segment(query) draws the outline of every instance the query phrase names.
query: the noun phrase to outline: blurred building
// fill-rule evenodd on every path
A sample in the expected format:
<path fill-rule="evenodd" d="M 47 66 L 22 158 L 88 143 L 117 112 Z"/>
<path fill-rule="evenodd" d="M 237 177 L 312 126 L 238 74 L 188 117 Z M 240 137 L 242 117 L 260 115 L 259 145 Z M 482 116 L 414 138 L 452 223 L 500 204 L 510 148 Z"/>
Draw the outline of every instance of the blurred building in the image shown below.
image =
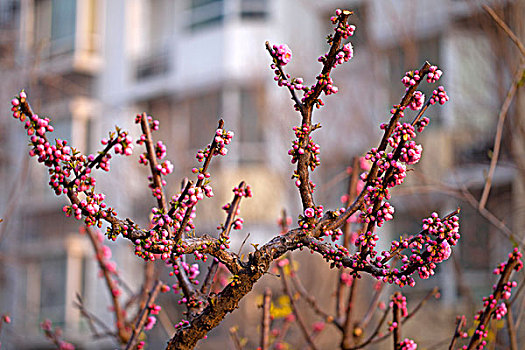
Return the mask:
<path fill-rule="evenodd" d="M 430 108 L 431 125 L 420 138 L 425 147 L 423 160 L 406 190 L 400 190 L 395 221 L 383 231 L 386 237 L 419 231 L 421 219 L 435 210 L 444 215 L 461 204 L 463 241 L 452 259 L 441 267 L 438 275 L 407 292 L 416 296 L 438 284 L 442 289 L 442 303 L 453 313 L 458 303 L 470 297 L 475 302 L 491 287 L 490 272 L 512 243 L 465 199 L 464 188 L 479 200 L 492 149 L 497 117 L 518 60 L 518 52 L 485 15 L 476 1 L 384 0 L 361 1 L 265 0 L 4 0 L 0 2 L 0 59 L 2 116 L 0 162 L 1 214 L 5 220 L 0 226 L 0 312 L 10 312 L 15 323 L 5 329 L 0 339 L 6 349 L 38 349 L 46 343 L 37 326 L 45 317 L 64 327 L 66 339 L 95 348 L 114 345 L 91 342 L 87 326 L 74 306 L 75 292 L 83 295 L 90 309 L 111 325 L 107 292 L 97 275 L 89 242 L 78 234 L 78 222 L 64 218 L 61 208 L 64 203 L 49 191 L 43 170 L 28 160 L 24 133 L 9 116 L 8 101 L 24 87 L 36 112 L 53 118 L 57 138 L 67 139 L 82 152 L 95 153 L 100 146 L 99 140 L 117 124 L 139 136 L 133 115 L 146 111 L 162 123 L 156 137 L 165 143 L 176 171 L 167 178 L 170 195 L 180 190 L 180 179 L 191 175 L 195 152 L 210 141 L 219 118 L 224 118 L 226 128 L 237 133 L 226 157 L 213 161 L 212 182 L 216 196 L 199 207 L 198 231 L 213 233 L 224 218 L 219 208 L 232 197 L 231 188 L 243 179 L 253 186 L 255 196 L 240 205 L 246 228 L 235 236 L 233 245 L 237 247 L 250 231 L 248 243 L 262 243 L 278 232 L 276 221 L 283 207 L 295 216 L 299 207 L 298 196 L 290 178 L 293 171 L 286 153 L 293 135 L 291 127 L 299 122 L 287 91 L 276 87 L 264 43 L 287 43 L 293 51 L 293 60 L 285 69 L 311 83 L 321 67 L 315 59 L 328 49 L 324 39 L 331 30 L 329 18 L 337 7 L 355 10 L 354 60 L 334 70 L 334 79 L 339 90 L 314 117 L 324 125 L 313 137 L 321 144 L 321 167 L 314 176 L 318 202 L 335 208 L 347 183 L 341 176 L 353 156 L 366 152 L 380 137 L 379 123 L 387 120 L 390 107 L 398 102 L 405 90 L 400 81 L 406 70 L 419 68 L 426 59 L 446 72 L 441 81 L 452 99 L 447 106 Z M 524 180 L 522 163 L 523 125 L 523 95 L 518 94 L 505 126 L 501 159 L 495 173 L 487 208 L 515 233 L 515 241 L 522 241 Z M 115 159 L 109 176 L 98 176 L 98 185 L 121 215 L 146 224 L 153 201 L 146 185 L 147 172 L 128 160 Z M 125 242 L 110 245 L 126 279 L 134 289 L 141 285 L 133 273 L 141 267 Z M 523 1 L 493 2 L 510 26 L 523 37 Z"/>

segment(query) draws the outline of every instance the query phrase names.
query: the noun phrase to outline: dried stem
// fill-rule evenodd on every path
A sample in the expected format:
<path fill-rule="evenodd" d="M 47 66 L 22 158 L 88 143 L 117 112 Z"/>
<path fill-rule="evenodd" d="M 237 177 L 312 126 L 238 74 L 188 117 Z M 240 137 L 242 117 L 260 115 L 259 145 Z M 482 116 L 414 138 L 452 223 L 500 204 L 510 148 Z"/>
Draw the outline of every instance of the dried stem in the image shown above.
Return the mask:
<path fill-rule="evenodd" d="M 339 321 L 331 315 L 325 312 L 322 307 L 318 304 L 317 300 L 308 292 L 302 284 L 300 280 L 295 275 L 291 275 L 291 280 L 296 290 L 301 296 L 310 306 L 313 310 L 316 313 L 324 319 L 328 323 L 333 323 L 336 327 L 342 331 L 343 328 Z"/>
<path fill-rule="evenodd" d="M 498 120 L 491 161 L 484 188 L 479 203 L 479 208 L 480 210 L 484 209 L 488 198 L 491 187 L 493 175 L 499 158 L 504 123 L 512 101 L 516 93 L 519 83 L 522 79 L 525 72 L 525 65 L 521 65 L 515 75 L 499 113 Z"/>
<path fill-rule="evenodd" d="M 157 280 L 149 294 L 149 296 L 145 306 L 140 312 L 140 315 L 135 324 L 133 328 L 132 334 L 130 339 L 126 346 L 126 350 L 134 349 L 138 340 L 138 337 L 146 323 L 151 308 L 163 284 L 161 281 Z"/>
<path fill-rule="evenodd" d="M 380 284 L 379 288 L 377 288 L 374 294 L 374 296 L 371 302 L 370 303 L 367 313 L 365 315 L 356 326 L 356 328 L 364 329 L 372 319 L 372 317 L 377 306 L 382 292 L 384 289 L 384 284 Z"/>
<path fill-rule="evenodd" d="M 521 41 L 508 26 L 494 11 L 494 10 L 487 5 L 482 5 L 482 7 L 487 13 L 496 23 L 497 25 L 501 27 L 518 48 L 521 54 L 522 58 L 525 58 L 525 47 Z"/>
<path fill-rule="evenodd" d="M 358 170 L 359 166 L 359 157 L 354 157 L 352 164 L 352 174 L 349 178 L 348 189 L 347 191 L 348 195 L 348 202 L 353 201 L 356 195 L 358 178 L 359 174 Z M 341 278 L 344 271 L 343 269 L 340 269 L 338 273 L 337 287 L 336 294 L 336 316 L 338 320 L 342 319 L 344 307 L 343 296 L 345 284 L 343 282 Z M 350 246 L 351 224 L 346 221 L 342 228 L 343 236 L 343 246 L 348 249 Z"/>
<path fill-rule="evenodd" d="M 271 321 L 270 312 L 272 292 L 269 288 L 266 288 L 265 292 L 264 292 L 262 308 L 263 309 L 261 323 L 262 327 L 260 343 L 262 350 L 268 350 L 269 346 L 269 341 Z"/>
<path fill-rule="evenodd" d="M 387 307 L 384 312 L 382 317 L 375 329 L 369 337 L 369 338 L 362 343 L 356 346 L 347 348 L 344 348 L 344 350 L 357 350 L 363 348 L 372 342 L 376 337 L 379 333 L 379 332 L 387 317 L 391 307 Z"/>
<path fill-rule="evenodd" d="M 112 301 L 116 324 L 119 343 L 120 342 L 124 344 L 128 341 L 130 336 L 129 332 L 126 328 L 126 323 L 123 311 L 118 296 L 118 294 L 114 293 L 118 288 L 115 281 L 111 276 L 111 272 L 107 268 L 103 258 L 104 254 L 102 250 L 102 245 L 92 227 L 85 226 L 86 232 L 95 251 L 97 262 L 102 273 L 110 296 Z"/>
<path fill-rule="evenodd" d="M 510 342 L 510 350 L 518 350 L 518 347 L 516 334 L 516 330 L 513 318 L 513 314 L 512 309 L 510 303 L 508 303 L 507 306 L 507 312 L 506 316 L 507 320 L 507 329 Z"/>
<path fill-rule="evenodd" d="M 465 325 L 466 324 L 466 320 L 465 316 L 458 316 L 456 319 L 456 326 L 453 337 L 449 346 L 449 350 L 453 350 L 458 339 L 462 337 L 462 329 Z"/>
<path fill-rule="evenodd" d="M 288 284 L 287 278 L 283 268 L 279 266 L 279 271 L 281 276 L 281 280 L 285 294 L 289 297 L 290 303 L 298 325 L 304 338 L 308 344 L 310 348 L 316 350 L 317 348 L 314 343 L 306 326 L 301 314 L 298 312 L 298 308 L 296 304 L 295 299 L 290 288 Z"/>
<path fill-rule="evenodd" d="M 241 342 L 238 337 L 238 330 L 236 326 L 230 328 L 229 333 L 231 339 L 234 345 L 235 349 L 236 350 L 243 350 L 243 346 L 242 346 Z"/>
<path fill-rule="evenodd" d="M 100 338 L 104 336 L 110 336 L 118 338 L 118 335 L 113 331 L 99 318 L 90 312 L 86 309 L 82 297 L 78 294 L 76 295 L 77 299 L 74 304 L 79 310 L 83 317 L 87 319 L 91 333 L 95 338 Z M 94 325 L 96 324 L 105 331 L 103 333 L 99 333 Z"/>
<path fill-rule="evenodd" d="M 356 291 L 358 280 L 357 278 L 353 278 L 348 297 L 345 313 L 345 318 L 343 326 L 343 331 L 341 344 L 343 348 L 349 346 L 348 342 L 349 342 L 353 333 L 352 330 L 352 312 L 354 304 L 354 299 Z"/>

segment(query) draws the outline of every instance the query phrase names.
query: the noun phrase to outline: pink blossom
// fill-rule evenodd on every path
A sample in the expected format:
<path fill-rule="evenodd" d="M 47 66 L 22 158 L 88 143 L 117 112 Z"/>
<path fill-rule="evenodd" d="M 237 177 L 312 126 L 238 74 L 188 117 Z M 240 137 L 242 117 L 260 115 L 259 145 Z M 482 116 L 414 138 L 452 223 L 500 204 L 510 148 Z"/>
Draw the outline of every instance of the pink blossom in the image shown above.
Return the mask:
<path fill-rule="evenodd" d="M 309 218 L 310 218 L 314 217 L 315 213 L 314 209 L 312 208 L 307 208 L 304 213 L 305 216 Z"/>

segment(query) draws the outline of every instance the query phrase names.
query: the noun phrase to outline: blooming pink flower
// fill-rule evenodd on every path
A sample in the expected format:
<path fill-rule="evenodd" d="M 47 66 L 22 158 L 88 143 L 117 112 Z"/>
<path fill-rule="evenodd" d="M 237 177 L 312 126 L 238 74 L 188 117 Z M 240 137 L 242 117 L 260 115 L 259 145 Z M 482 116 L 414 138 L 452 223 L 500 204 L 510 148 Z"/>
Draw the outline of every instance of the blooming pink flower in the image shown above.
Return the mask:
<path fill-rule="evenodd" d="M 312 208 L 307 208 L 304 213 L 305 216 L 309 218 L 314 217 L 315 213 L 314 209 Z"/>

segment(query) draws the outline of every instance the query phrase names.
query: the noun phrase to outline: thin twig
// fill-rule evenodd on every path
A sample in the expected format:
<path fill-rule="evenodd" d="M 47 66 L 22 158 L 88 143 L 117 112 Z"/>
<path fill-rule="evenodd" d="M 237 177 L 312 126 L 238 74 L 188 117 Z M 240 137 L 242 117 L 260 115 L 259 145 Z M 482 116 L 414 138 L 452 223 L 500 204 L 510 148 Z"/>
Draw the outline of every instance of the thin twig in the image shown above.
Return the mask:
<path fill-rule="evenodd" d="M 262 328 L 260 341 L 260 345 L 262 350 L 268 350 L 269 346 L 270 327 L 271 323 L 270 310 L 272 293 L 270 289 L 267 287 L 264 293 L 262 308 L 263 309 L 261 322 Z"/>
<path fill-rule="evenodd" d="M 214 151 L 217 147 L 217 143 L 215 133 L 214 134 L 212 140 L 209 146 L 209 152 L 205 159 L 203 164 L 201 173 L 204 174 L 209 166 L 214 155 Z M 192 208 L 196 205 L 194 204 L 187 207 L 184 217 L 182 221 L 178 230 L 175 235 L 175 241 L 177 241 L 181 238 L 184 231 L 190 219 Z M 202 187 L 204 183 L 204 178 L 197 180 L 195 187 Z M 220 118 L 217 129 L 223 129 L 224 125 L 224 120 Z"/>
<path fill-rule="evenodd" d="M 356 195 L 357 189 L 357 185 L 359 173 L 358 169 L 359 165 L 359 157 L 354 157 L 352 164 L 352 174 L 349 178 L 347 193 L 348 195 L 348 202 L 353 201 Z M 340 269 L 338 275 L 336 295 L 336 316 L 338 320 L 342 320 L 344 307 L 343 294 L 345 289 L 345 285 L 342 280 L 342 274 L 344 273 L 344 269 Z M 343 246 L 348 249 L 350 245 L 351 227 L 351 223 L 345 222 L 342 229 L 343 233 Z"/>
<path fill-rule="evenodd" d="M 319 315 L 328 323 L 333 323 L 338 329 L 343 330 L 343 328 L 339 321 L 331 315 L 325 312 L 322 307 L 318 304 L 317 300 L 308 292 L 302 284 L 300 280 L 297 276 L 293 275 L 292 274 L 291 279 L 292 283 L 297 291 L 301 296 L 310 306 L 313 310 L 315 312 Z"/>
<path fill-rule="evenodd" d="M 507 312 L 506 316 L 507 320 L 507 329 L 510 342 L 510 350 L 518 350 L 518 346 L 517 342 L 516 331 L 513 318 L 513 314 L 512 309 L 509 302 L 509 304 L 507 304 Z"/>
<path fill-rule="evenodd" d="M 287 278 L 283 268 L 279 266 L 280 276 L 281 274 L 281 280 L 285 294 L 287 295 L 290 301 L 291 307 L 292 305 L 292 310 L 295 316 L 300 329 L 304 338 L 312 349 L 316 350 L 317 348 L 313 342 L 310 336 L 308 329 L 307 329 L 301 314 L 299 312 L 293 295 L 288 284 Z"/>
<path fill-rule="evenodd" d="M 149 296 L 145 306 L 140 312 L 140 316 L 137 320 L 136 324 L 134 326 L 131 337 L 128 342 L 125 349 L 127 350 L 134 349 L 138 340 L 138 337 L 142 331 L 142 330 L 145 325 L 149 315 L 150 309 L 156 298 L 163 284 L 160 280 L 157 280 L 149 294 Z"/>
<path fill-rule="evenodd" d="M 356 294 L 356 291 L 358 280 L 357 278 L 353 278 L 349 293 L 346 307 L 345 312 L 345 318 L 343 326 L 342 344 L 344 348 L 353 332 L 351 328 L 352 324 L 352 312 L 354 304 L 354 298 Z"/>
<path fill-rule="evenodd" d="M 92 227 L 86 226 L 85 229 L 96 255 L 96 259 L 103 276 L 112 301 L 115 317 L 115 321 L 117 328 L 117 332 L 120 343 L 126 343 L 129 338 L 129 331 L 126 330 L 126 324 L 124 314 L 118 296 L 115 292 L 118 288 L 115 281 L 111 276 L 111 273 L 105 263 L 104 255 L 102 249 L 102 245 Z"/>
<path fill-rule="evenodd" d="M 223 226 L 223 229 L 220 235 L 221 238 L 227 240 L 229 239 L 231 229 L 235 219 L 240 203 L 242 196 L 235 194 L 233 199 L 228 210 L 227 217 Z M 214 259 L 208 270 L 208 272 L 204 280 L 203 286 L 201 288 L 201 294 L 208 296 L 215 274 L 218 268 L 218 261 Z M 246 188 L 246 183 L 243 181 L 239 184 L 238 188 L 243 192 Z"/>
<path fill-rule="evenodd" d="M 401 337 L 402 337 L 401 332 L 401 310 L 396 300 L 394 300 L 393 305 L 393 328 L 394 326 L 393 334 L 393 338 L 394 350 L 398 350 L 400 349 Z M 397 292 L 394 295 L 394 299 L 401 297 L 401 293 Z"/>
<path fill-rule="evenodd" d="M 451 341 L 449 346 L 449 350 L 453 350 L 458 339 L 462 337 L 462 329 L 464 326 L 466 322 L 466 320 L 465 316 L 458 316 L 456 319 L 456 326 L 453 337 Z"/>
<path fill-rule="evenodd" d="M 378 147 L 378 152 L 383 151 L 388 147 L 388 140 L 392 134 L 398 122 L 402 115 L 402 108 L 407 107 L 412 99 L 414 93 L 418 87 L 420 82 L 424 80 L 424 76 L 429 72 L 430 64 L 431 63 L 425 62 L 423 66 L 419 69 L 419 74 L 421 79 L 416 82 L 416 84 L 408 88 L 399 105 L 392 116 L 388 125 L 385 129 L 383 136 Z M 377 162 L 374 162 L 367 176 L 367 182 L 361 192 L 353 202 L 348 204 L 347 209 L 343 215 L 332 221 L 332 220 L 323 228 L 326 230 L 333 230 L 343 225 L 346 219 L 362 207 L 365 197 L 368 192 L 367 188 L 377 179 L 377 175 L 379 170 L 379 166 Z M 317 226 L 323 226 L 322 222 Z"/>
<path fill-rule="evenodd" d="M 91 332 L 94 337 L 99 338 L 103 336 L 110 336 L 117 337 L 117 334 L 113 331 L 99 318 L 95 315 L 87 310 L 84 305 L 84 302 L 79 293 L 76 294 L 77 300 L 74 304 L 79 310 L 82 315 L 87 319 Z M 101 333 L 96 330 L 95 323 L 104 330 L 104 333 Z"/>
<path fill-rule="evenodd" d="M 242 346 L 241 342 L 238 337 L 238 330 L 236 326 L 230 328 L 229 331 L 230 338 L 231 338 L 235 348 L 235 350 L 243 350 L 243 346 Z"/>
<path fill-rule="evenodd" d="M 401 325 L 403 325 L 416 314 L 427 301 L 434 295 L 438 292 L 438 288 L 435 288 L 429 292 L 414 308 L 411 312 L 408 313 L 406 317 L 404 317 L 401 321 Z M 372 343 L 376 343 L 388 338 L 390 336 L 390 332 L 388 332 L 383 335 L 377 338 L 370 341 Z"/>
<path fill-rule="evenodd" d="M 484 188 L 479 203 L 479 208 L 480 210 L 484 209 L 487 202 L 492 183 L 492 180 L 499 156 L 504 123 L 512 101 L 517 91 L 518 85 L 522 78 L 525 71 L 525 65 L 521 65 L 515 75 L 499 113 L 498 120 L 491 161 Z"/>
<path fill-rule="evenodd" d="M 374 297 L 370 303 L 367 313 L 365 315 L 358 324 L 357 327 L 361 328 L 362 329 L 366 328 L 372 317 L 379 301 L 381 294 L 384 289 L 384 283 L 381 283 L 374 293 Z"/>
<path fill-rule="evenodd" d="M 487 5 L 482 5 L 482 7 L 490 16 L 496 23 L 498 25 L 501 27 L 518 48 L 523 58 L 525 58 L 525 47 L 523 44 L 520 40 L 508 26 L 494 11 L 494 10 Z"/>
<path fill-rule="evenodd" d="M 383 315 L 380 320 L 374 331 L 369 337 L 369 338 L 362 343 L 353 347 L 348 348 L 344 348 L 344 350 L 357 350 L 363 348 L 372 342 L 376 337 L 379 333 L 379 331 L 384 323 L 385 322 L 390 310 L 390 306 L 388 306 L 383 313 Z"/>

